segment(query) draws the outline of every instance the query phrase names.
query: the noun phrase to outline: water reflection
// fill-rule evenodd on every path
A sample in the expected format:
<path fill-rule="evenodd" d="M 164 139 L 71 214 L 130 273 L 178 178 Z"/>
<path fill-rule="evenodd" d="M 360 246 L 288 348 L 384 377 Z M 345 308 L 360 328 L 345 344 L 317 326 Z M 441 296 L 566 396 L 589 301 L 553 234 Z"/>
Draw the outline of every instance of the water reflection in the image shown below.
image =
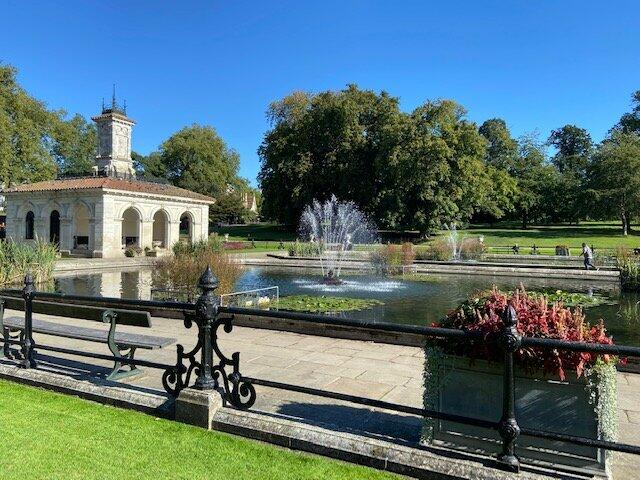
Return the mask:
<path fill-rule="evenodd" d="M 389 279 L 365 275 L 343 275 L 346 284 L 341 288 L 332 286 L 328 289 L 319 283 L 320 277 L 317 270 L 265 267 L 247 267 L 236 285 L 236 290 L 250 290 L 278 285 L 280 289 L 280 295 L 303 294 L 374 298 L 384 301 L 384 305 L 360 312 L 349 312 L 348 317 L 407 324 L 428 325 L 440 319 L 448 311 L 458 305 L 474 292 L 496 285 L 500 288 L 511 290 L 522 284 L 529 290 L 542 289 L 560 289 L 571 292 L 595 292 L 607 295 L 617 302 L 613 305 L 604 305 L 586 310 L 587 319 L 591 322 L 603 317 L 609 331 L 617 343 L 640 345 L 640 296 L 633 294 L 620 294 L 616 284 L 587 282 L 575 280 L 470 275 L 466 276 L 452 275 L 434 276 L 427 282 L 407 281 L 400 278 Z M 161 285 L 153 285 L 151 269 L 128 269 L 73 275 L 58 276 L 55 280 L 55 290 L 72 294 L 139 299 L 150 299 L 152 287 L 161 288 Z"/>

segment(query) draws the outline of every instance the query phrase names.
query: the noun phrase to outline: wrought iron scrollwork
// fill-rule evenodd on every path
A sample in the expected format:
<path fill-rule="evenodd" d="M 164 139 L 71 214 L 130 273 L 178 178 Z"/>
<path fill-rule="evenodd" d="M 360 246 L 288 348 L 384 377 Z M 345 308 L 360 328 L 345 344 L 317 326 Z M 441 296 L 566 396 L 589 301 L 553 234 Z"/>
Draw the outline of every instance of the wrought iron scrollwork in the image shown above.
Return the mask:
<path fill-rule="evenodd" d="M 220 349 L 217 341 L 218 337 L 217 332 L 219 327 L 223 325 L 223 330 L 227 333 L 231 333 L 233 326 L 233 315 L 225 318 L 219 318 L 215 321 L 212 333 L 212 346 L 215 353 L 220 360 L 219 364 L 214 366 L 212 370 L 214 378 L 219 388 L 221 385 L 224 391 L 225 399 L 235 407 L 241 409 L 249 409 L 255 403 L 256 397 L 255 387 L 248 381 L 243 378 L 239 371 L 240 359 L 240 352 L 234 352 L 230 358 L 224 355 Z M 228 374 L 225 367 L 232 367 L 232 371 Z"/>
<path fill-rule="evenodd" d="M 197 376 L 193 387 L 204 390 L 219 390 L 226 402 L 240 409 L 249 409 L 257 399 L 254 386 L 240 375 L 240 355 L 237 351 L 229 357 L 222 352 L 218 343 L 218 332 L 221 326 L 224 332 L 231 333 L 233 326 L 233 316 L 225 317 L 218 316 L 219 298 L 213 292 L 218 286 L 218 281 L 209 266 L 202 275 L 198 285 L 202 292 L 196 303 L 195 312 L 185 312 L 184 326 L 189 329 L 195 323 L 198 328 L 198 341 L 195 347 L 186 354 L 183 345 L 178 345 L 176 365 L 164 372 L 162 379 L 165 390 L 173 395 L 178 395 L 182 389 L 189 387 L 193 375 Z M 214 365 L 214 354 L 219 361 Z M 231 367 L 231 371 L 227 373 L 227 367 Z"/>
<path fill-rule="evenodd" d="M 181 390 L 189 386 L 192 375 L 199 375 L 200 367 L 201 363 L 197 360 L 197 356 L 202 347 L 200 339 L 201 335 L 199 332 L 198 337 L 198 341 L 194 348 L 185 353 L 185 349 L 183 345 L 177 344 L 177 359 L 175 367 L 168 369 L 163 373 L 162 380 L 162 384 L 166 391 L 172 395 L 177 396 Z M 194 322 L 194 314 L 191 312 L 184 312 L 184 324 L 185 328 L 190 329 Z M 184 364 L 186 360 L 189 364 Z"/>

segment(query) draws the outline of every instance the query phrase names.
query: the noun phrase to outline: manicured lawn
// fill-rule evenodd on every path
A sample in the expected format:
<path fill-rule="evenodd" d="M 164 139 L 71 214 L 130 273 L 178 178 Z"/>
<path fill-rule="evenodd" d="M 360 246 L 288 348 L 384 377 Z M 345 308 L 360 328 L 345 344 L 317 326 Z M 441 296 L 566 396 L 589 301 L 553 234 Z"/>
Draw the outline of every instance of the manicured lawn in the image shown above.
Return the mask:
<path fill-rule="evenodd" d="M 220 235 L 229 234 L 229 240 L 244 240 L 253 239 L 258 242 L 271 241 L 275 243 L 276 247 L 279 241 L 294 241 L 297 237 L 297 233 L 295 227 L 291 226 L 286 226 L 275 224 L 264 223 L 260 224 L 238 225 L 223 227 L 215 227 L 212 232 L 216 232 Z"/>
<path fill-rule="evenodd" d="M 145 415 L 0 380 L 0 441 L 1 478 L 25 478 L 37 480 L 150 479 L 220 480 L 241 479 L 386 479 L 399 478 L 390 474 L 358 466 L 277 448 L 272 446 Z"/>
<path fill-rule="evenodd" d="M 516 243 L 522 247 L 528 247 L 534 244 L 540 247 L 554 247 L 558 245 L 566 245 L 574 249 L 581 248 L 582 241 L 601 249 L 614 249 L 619 246 L 631 247 L 640 247 L 640 230 L 626 236 L 621 235 L 621 228 L 619 224 L 610 222 L 591 222 L 573 226 L 566 225 L 556 226 L 533 226 L 525 231 L 515 226 L 473 227 L 459 231 L 463 236 L 474 237 L 483 235 L 486 246 L 512 246 Z M 520 253 L 529 253 L 527 248 L 523 248 Z M 579 250 L 574 253 L 579 255 Z"/>

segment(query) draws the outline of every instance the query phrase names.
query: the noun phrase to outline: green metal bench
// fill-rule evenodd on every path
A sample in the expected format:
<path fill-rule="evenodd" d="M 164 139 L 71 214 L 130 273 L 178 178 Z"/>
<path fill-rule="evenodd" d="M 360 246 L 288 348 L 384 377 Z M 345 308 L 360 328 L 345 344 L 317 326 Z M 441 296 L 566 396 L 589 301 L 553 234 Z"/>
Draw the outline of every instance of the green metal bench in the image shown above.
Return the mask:
<path fill-rule="evenodd" d="M 116 332 L 116 326 L 121 325 L 144 328 L 151 328 L 151 318 L 149 312 L 143 311 L 116 309 L 107 309 L 99 307 L 35 300 L 33 300 L 33 313 L 56 316 L 109 324 L 109 330 L 92 328 L 42 320 L 34 316 L 33 323 L 33 332 L 60 337 L 107 344 L 109 349 L 114 356 L 133 360 L 137 349 L 155 350 L 173 344 L 177 339 L 132 333 Z M 22 298 L 5 296 L 0 298 L 0 326 L 4 341 L 3 353 L 8 358 L 15 358 L 10 348 L 10 341 L 19 339 L 22 343 L 24 337 L 24 318 L 16 316 L 6 317 L 5 310 L 25 311 L 25 304 Z M 134 363 L 129 363 L 125 370 L 122 361 L 116 360 L 107 380 L 116 380 L 131 376 L 142 372 Z"/>

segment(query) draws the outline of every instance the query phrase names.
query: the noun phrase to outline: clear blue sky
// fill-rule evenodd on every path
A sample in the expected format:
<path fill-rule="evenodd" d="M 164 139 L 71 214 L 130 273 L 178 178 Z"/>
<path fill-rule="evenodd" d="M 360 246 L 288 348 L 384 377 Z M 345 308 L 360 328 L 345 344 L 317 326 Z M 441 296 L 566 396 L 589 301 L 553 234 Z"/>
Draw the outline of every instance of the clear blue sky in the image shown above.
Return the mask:
<path fill-rule="evenodd" d="M 504 117 L 515 136 L 537 129 L 545 139 L 550 130 L 571 122 L 588 129 L 597 142 L 629 107 L 631 93 L 640 88 L 640 2 L 634 1 L 420 1 L 239 1 L 54 1 L 0 0 L 0 60 L 19 67 L 19 80 L 28 91 L 51 106 L 87 116 L 97 113 L 102 97 L 109 98 L 112 84 L 116 82 L 119 96 L 128 99 L 129 113 L 138 123 L 134 131 L 133 148 L 143 154 L 152 151 L 173 132 L 193 122 L 212 125 L 241 156 L 241 174 L 254 182 L 260 165 L 256 151 L 268 126 L 264 113 L 269 103 L 295 90 L 317 91 L 342 88 L 349 83 L 400 97 L 403 110 L 410 110 L 427 99 L 452 98 L 467 107 L 470 119 L 479 123 L 490 117 Z"/>

